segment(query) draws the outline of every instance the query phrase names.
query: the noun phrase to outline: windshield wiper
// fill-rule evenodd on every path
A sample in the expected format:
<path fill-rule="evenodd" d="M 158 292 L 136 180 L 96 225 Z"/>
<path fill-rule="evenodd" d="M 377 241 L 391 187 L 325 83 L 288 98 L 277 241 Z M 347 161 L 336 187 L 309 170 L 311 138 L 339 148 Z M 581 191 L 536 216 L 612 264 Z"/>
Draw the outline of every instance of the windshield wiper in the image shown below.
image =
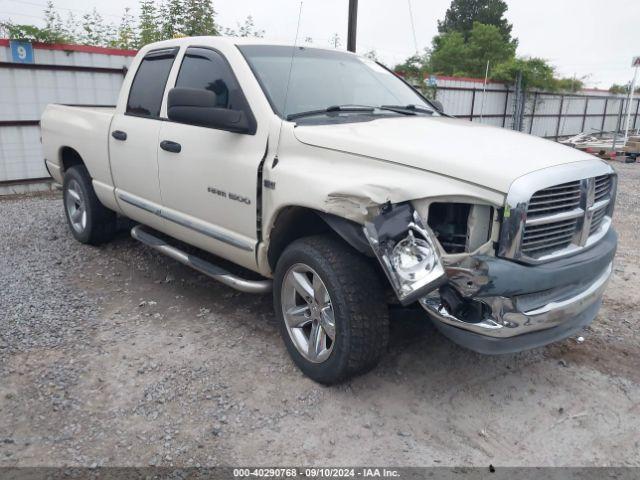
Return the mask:
<path fill-rule="evenodd" d="M 434 111 L 430 109 L 414 105 L 413 103 L 408 105 L 383 105 L 379 107 L 380 109 L 393 111 L 399 113 L 403 113 L 409 115 L 415 115 L 419 113 L 433 115 Z"/>
<path fill-rule="evenodd" d="M 333 105 L 335 106 L 330 106 L 324 109 L 301 112 L 291 114 L 287 115 L 286 119 L 291 120 L 303 117 L 326 114 L 336 112 L 352 112 L 356 113 L 365 112 L 373 112 L 376 108 L 367 106 L 347 105 Z"/>

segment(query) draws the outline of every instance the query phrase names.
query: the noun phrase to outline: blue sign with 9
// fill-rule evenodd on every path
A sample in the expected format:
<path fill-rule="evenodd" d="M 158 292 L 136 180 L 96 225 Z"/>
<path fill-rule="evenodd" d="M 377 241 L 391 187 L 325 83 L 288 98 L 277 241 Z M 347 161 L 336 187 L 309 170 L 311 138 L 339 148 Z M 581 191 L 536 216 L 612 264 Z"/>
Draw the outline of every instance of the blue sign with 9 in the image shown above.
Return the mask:
<path fill-rule="evenodd" d="M 12 61 L 16 63 L 34 63 L 33 47 L 30 42 L 18 41 L 14 41 L 10 41 L 10 46 Z"/>

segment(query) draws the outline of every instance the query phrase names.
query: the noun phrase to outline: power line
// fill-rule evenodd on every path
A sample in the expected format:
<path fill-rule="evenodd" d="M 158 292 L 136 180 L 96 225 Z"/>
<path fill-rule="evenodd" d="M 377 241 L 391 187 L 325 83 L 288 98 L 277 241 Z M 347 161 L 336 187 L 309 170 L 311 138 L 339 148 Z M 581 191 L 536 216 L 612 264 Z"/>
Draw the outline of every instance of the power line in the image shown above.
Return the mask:
<path fill-rule="evenodd" d="M 12 2 L 27 5 L 43 8 L 43 12 L 47 5 L 42 4 L 25 0 L 7 0 L 8 2 Z M 90 13 L 89 11 L 71 8 L 65 7 L 61 7 L 55 6 L 55 10 L 65 10 L 70 12 L 74 12 L 82 14 Z M 120 19 L 121 16 L 113 14 L 107 14 L 99 13 L 103 16 L 111 17 Z M 22 15 L 26 16 L 33 17 L 33 15 L 22 14 L 14 13 L 17 15 Z"/>
<path fill-rule="evenodd" d="M 5 15 L 10 16 L 12 15 L 21 16 L 39 19 L 40 20 L 42 20 L 42 16 L 38 16 L 21 13 L 15 12 L 2 11 L 1 10 L 0 15 Z"/>
<path fill-rule="evenodd" d="M 35 6 L 46 8 L 47 5 L 39 4 L 40 3 L 31 2 L 24 0 L 6 0 L 8 1 L 12 1 L 16 3 L 18 3 Z"/>

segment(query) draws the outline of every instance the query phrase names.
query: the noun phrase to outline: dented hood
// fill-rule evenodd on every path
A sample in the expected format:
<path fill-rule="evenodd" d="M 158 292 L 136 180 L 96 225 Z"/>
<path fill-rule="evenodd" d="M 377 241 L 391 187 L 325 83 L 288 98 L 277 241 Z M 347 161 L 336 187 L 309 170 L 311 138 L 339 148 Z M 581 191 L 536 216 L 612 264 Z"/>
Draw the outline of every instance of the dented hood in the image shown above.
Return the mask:
<path fill-rule="evenodd" d="M 296 138 L 304 144 L 370 157 L 448 176 L 505 193 L 516 178 L 533 171 L 578 161 L 593 160 L 593 156 L 545 139 L 500 128 L 487 126 L 462 120 L 442 117 L 407 116 L 395 118 L 383 118 L 370 121 L 324 125 L 297 125 L 294 131 Z"/>

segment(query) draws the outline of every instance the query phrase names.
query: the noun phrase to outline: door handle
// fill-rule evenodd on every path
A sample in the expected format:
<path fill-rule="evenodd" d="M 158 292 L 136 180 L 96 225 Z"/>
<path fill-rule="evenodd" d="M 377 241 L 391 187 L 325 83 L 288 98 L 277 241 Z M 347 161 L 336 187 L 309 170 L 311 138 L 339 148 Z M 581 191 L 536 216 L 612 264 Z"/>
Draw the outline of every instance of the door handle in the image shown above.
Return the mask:
<path fill-rule="evenodd" d="M 127 135 L 126 132 L 118 130 L 116 130 L 112 132 L 112 137 L 116 139 L 121 141 L 125 141 L 127 139 Z"/>
<path fill-rule="evenodd" d="M 179 143 L 167 140 L 165 140 L 160 143 L 160 147 L 164 150 L 170 152 L 176 153 L 180 153 L 181 151 L 181 146 Z"/>

